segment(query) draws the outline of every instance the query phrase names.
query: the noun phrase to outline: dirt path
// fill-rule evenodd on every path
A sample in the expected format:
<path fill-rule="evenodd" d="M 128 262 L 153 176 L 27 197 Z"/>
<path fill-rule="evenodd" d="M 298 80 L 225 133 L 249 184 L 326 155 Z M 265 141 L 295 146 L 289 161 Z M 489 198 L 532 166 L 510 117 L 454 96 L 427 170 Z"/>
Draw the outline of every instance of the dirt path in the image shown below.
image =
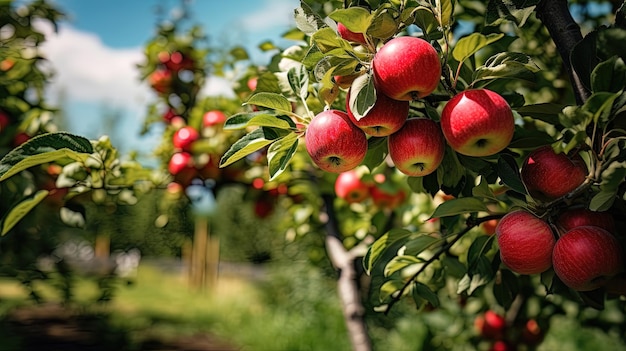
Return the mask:
<path fill-rule="evenodd" d="M 176 340 L 162 340 L 151 338 L 138 341 L 132 340 L 128 331 L 114 327 L 109 323 L 106 315 L 88 314 L 83 314 L 68 310 L 58 305 L 44 305 L 35 307 L 22 308 L 12 311 L 4 320 L 0 320 L 0 351 L 42 350 L 53 351 L 107 351 L 111 350 L 150 351 L 235 351 L 239 349 L 211 335 L 201 334 L 185 337 L 181 337 Z"/>

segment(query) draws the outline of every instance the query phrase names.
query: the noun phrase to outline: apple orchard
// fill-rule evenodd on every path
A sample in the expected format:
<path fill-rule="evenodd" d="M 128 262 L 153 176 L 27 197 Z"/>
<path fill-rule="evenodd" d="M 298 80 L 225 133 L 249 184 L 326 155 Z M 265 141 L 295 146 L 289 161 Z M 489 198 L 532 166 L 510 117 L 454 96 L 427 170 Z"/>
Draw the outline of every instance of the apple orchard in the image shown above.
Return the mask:
<path fill-rule="evenodd" d="M 582 310 L 624 310 L 626 292 L 625 149 L 626 73 L 626 8 L 615 1 L 608 22 L 588 28 L 573 19 L 568 1 L 454 1 L 450 0 L 330 1 L 306 0 L 294 5 L 296 27 L 284 36 L 295 43 L 287 48 L 270 47 L 278 52 L 267 66 L 251 66 L 239 79 L 235 88 L 239 101 L 199 100 L 196 95 L 203 79 L 206 52 L 168 36 L 168 47 L 156 39 L 146 48 L 147 64 L 140 68 L 167 111 L 154 107 L 147 123 L 166 123 L 163 146 L 157 152 L 169 177 L 155 186 L 166 185 L 170 195 L 208 186 L 215 192 L 229 182 L 245 183 L 266 196 L 256 203 L 255 212 L 262 219 L 276 206 L 285 206 L 289 233 L 301 238 L 313 224 L 325 230 L 326 253 L 338 273 L 338 288 L 354 350 L 370 350 L 364 308 L 385 314 L 410 305 L 425 314 L 444 309 L 452 315 L 469 313 L 474 335 L 470 337 L 480 349 L 505 350 L 537 348 L 549 328 L 551 315 L 565 312 L 572 303 Z M 0 181 L 37 164 L 68 156 L 85 165 L 94 149 L 76 135 L 46 133 L 19 146 L 2 160 Z M 432 344 L 445 349 L 446 331 L 433 329 Z M 368 279 L 365 293 L 359 291 L 362 271 Z M 180 71 L 192 72 L 189 79 L 181 79 Z M 120 177 L 122 183 L 142 178 Z M 625 327 L 612 325 L 623 336 Z M 234 53 L 231 64 L 242 60 Z M 207 74 L 221 74 L 216 67 Z"/>

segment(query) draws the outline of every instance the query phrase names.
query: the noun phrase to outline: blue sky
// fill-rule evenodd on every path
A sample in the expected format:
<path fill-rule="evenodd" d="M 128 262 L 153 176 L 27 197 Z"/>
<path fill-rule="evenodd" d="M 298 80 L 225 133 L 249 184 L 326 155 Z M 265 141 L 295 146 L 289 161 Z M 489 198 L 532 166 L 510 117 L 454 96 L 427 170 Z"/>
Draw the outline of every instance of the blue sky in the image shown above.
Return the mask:
<path fill-rule="evenodd" d="M 51 67 L 56 73 L 51 83 L 48 95 L 52 105 L 61 104 L 64 110 L 69 131 L 94 139 L 103 134 L 109 134 L 115 146 L 125 153 L 131 150 L 139 150 L 147 153 L 160 141 L 158 131 L 143 138 L 139 136 L 147 104 L 156 98 L 145 84 L 140 84 L 136 64 L 142 61 L 144 44 L 154 36 L 157 20 L 171 18 L 171 14 L 180 4 L 180 0 L 54 0 L 55 4 L 70 17 L 60 25 L 60 31 L 56 34 L 47 28 L 47 41 L 43 48 L 44 55 L 50 60 Z M 187 0 L 191 16 L 190 23 L 202 25 L 211 42 L 217 43 L 228 42 L 231 46 L 242 45 L 247 48 L 256 63 L 264 64 L 267 59 L 256 47 L 265 40 L 280 41 L 280 36 L 293 25 L 293 11 L 299 4 L 299 0 Z M 223 91 L 224 81 L 210 79 L 203 92 L 208 95 Z M 120 115 L 120 123 L 113 127 L 105 127 L 103 115 L 115 113 Z"/>

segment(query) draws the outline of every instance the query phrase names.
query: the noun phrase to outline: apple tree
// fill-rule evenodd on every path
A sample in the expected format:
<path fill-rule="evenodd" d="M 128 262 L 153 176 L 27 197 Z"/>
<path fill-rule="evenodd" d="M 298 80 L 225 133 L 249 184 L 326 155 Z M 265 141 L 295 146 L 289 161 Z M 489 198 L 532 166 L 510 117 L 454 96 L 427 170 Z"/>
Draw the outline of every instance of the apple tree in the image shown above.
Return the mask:
<path fill-rule="evenodd" d="M 294 232 L 304 234 L 317 222 L 328 227 L 327 252 L 340 273 L 339 288 L 355 350 L 369 350 L 359 297 L 354 291 L 357 274 L 352 263 L 361 257 L 363 270 L 370 276 L 370 297 L 378 311 L 388 314 L 397 303 L 408 300 L 422 311 L 443 308 L 453 311 L 473 310 L 476 329 L 493 349 L 534 348 L 540 341 L 552 314 L 564 313 L 564 305 L 573 302 L 581 309 L 622 310 L 625 291 L 624 225 L 620 215 L 624 209 L 623 126 L 625 73 L 623 44 L 626 33 L 623 3 L 613 2 L 602 22 L 581 16 L 576 23 L 572 15 L 602 5 L 588 2 L 546 1 L 453 1 L 449 0 L 331 1 L 303 0 L 294 12 L 297 29 L 285 35 L 296 43 L 282 51 L 258 78 L 257 88 L 244 105 L 256 107 L 234 114 L 224 123 L 224 129 L 246 131 L 221 158 L 220 166 L 226 168 L 252 153 L 267 149 L 268 181 L 282 181 L 308 189 L 308 194 L 318 195 L 320 208 L 304 212 L 294 204 Z M 383 210 L 375 205 L 369 187 L 377 184 L 388 192 L 408 191 L 406 198 Z M 609 323 L 609 328 L 624 336 L 623 327 Z M 442 336 L 430 340 L 445 348 Z M 332 187 L 350 172 L 342 186 Z M 482 300 L 479 309 L 467 301 Z"/>

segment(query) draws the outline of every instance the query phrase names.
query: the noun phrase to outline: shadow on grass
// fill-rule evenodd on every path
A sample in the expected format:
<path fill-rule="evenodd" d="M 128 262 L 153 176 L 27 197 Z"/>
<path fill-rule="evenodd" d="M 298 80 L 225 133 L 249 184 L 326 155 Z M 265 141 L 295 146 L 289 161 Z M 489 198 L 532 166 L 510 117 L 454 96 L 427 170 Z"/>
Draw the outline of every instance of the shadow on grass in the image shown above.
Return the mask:
<path fill-rule="evenodd" d="M 181 351 L 232 351 L 238 349 L 208 334 L 198 334 L 178 337 L 174 339 L 167 339 L 139 331 L 131 331 L 115 325 L 111 320 L 111 316 L 107 313 L 64 308 L 56 303 L 32 306 L 15 308 L 0 320 L 0 350 L 5 351 L 33 350 L 64 351 L 82 350 L 87 351 L 111 350 L 148 351 L 164 350 Z M 177 320 L 168 320 L 162 316 L 154 317 L 150 324 L 177 323 Z"/>

